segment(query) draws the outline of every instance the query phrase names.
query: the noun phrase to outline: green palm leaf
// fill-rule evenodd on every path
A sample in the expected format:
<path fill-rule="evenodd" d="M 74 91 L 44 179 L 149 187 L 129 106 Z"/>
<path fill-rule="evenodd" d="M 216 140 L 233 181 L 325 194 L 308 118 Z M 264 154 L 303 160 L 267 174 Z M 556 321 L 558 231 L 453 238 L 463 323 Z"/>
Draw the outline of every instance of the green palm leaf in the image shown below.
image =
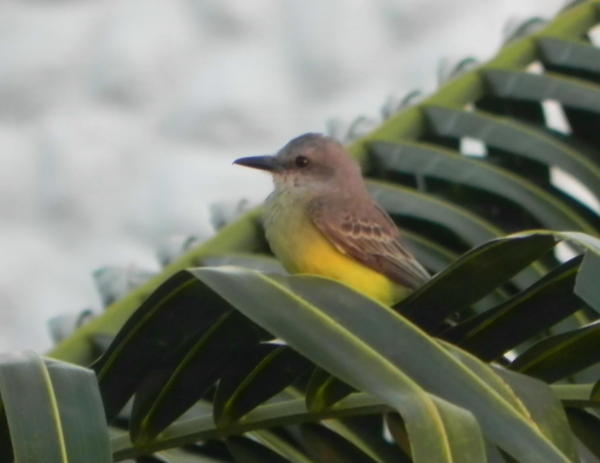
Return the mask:
<path fill-rule="evenodd" d="M 0 355 L 0 396 L 7 426 L 3 431 L 10 431 L 11 448 L 7 434 L 0 435 L 1 461 L 12 461 L 11 454 L 18 463 L 37 463 L 42 461 L 82 463 L 106 463 L 111 461 L 108 430 L 96 380 L 92 371 L 66 363 L 49 360 L 45 361 L 33 352 Z"/>

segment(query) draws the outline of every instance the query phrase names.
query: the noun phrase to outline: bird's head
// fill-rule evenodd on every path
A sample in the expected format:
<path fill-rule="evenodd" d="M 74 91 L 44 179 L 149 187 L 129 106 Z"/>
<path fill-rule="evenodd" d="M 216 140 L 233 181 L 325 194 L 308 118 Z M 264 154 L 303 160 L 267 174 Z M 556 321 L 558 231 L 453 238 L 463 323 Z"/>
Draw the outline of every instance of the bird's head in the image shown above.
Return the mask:
<path fill-rule="evenodd" d="M 235 160 L 236 164 L 268 171 L 273 175 L 276 190 L 281 189 L 300 192 L 309 191 L 316 194 L 357 186 L 361 188 L 363 184 L 358 164 L 352 159 L 341 144 L 332 138 L 320 134 L 308 133 L 291 140 L 275 155 L 245 157 Z"/>

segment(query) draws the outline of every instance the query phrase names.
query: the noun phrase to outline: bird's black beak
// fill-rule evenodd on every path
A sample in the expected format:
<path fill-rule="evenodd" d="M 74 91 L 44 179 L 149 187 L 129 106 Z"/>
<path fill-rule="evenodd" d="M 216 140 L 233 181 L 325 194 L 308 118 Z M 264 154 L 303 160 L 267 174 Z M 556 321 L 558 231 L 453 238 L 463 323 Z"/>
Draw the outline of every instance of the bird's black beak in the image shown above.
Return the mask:
<path fill-rule="evenodd" d="M 233 163 L 257 169 L 264 170 L 272 172 L 278 170 L 280 166 L 278 160 L 275 156 L 265 155 L 263 156 L 253 156 L 236 159 Z"/>

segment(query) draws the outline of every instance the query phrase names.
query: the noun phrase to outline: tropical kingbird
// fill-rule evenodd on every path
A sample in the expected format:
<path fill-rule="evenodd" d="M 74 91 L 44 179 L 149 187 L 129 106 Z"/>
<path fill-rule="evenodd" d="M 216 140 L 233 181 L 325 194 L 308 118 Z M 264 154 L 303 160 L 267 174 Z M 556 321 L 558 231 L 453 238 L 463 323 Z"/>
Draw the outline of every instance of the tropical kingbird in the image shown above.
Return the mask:
<path fill-rule="evenodd" d="M 411 291 L 429 279 L 429 274 L 410 252 L 401 240 L 399 232 L 389 215 L 375 203 L 368 193 L 358 165 L 339 142 L 319 134 L 308 133 L 291 140 L 275 156 L 256 156 L 237 159 L 234 163 L 268 171 L 273 175 L 274 189 L 265 202 L 264 222 L 266 237 L 274 254 L 289 272 L 315 274 L 333 278 L 387 305 L 398 303 Z"/>

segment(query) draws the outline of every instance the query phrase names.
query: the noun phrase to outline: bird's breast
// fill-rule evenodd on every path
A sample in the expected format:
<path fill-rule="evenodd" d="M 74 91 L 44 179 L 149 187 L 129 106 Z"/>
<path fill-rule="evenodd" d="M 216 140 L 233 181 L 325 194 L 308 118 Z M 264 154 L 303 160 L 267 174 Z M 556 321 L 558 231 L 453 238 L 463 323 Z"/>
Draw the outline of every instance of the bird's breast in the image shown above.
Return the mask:
<path fill-rule="evenodd" d="M 310 273 L 311 263 L 311 256 L 319 247 L 323 247 L 323 237 L 313 224 L 307 212 L 308 203 L 300 199 L 296 199 L 288 195 L 280 194 L 270 196 L 266 203 L 264 222 L 266 236 L 272 251 L 288 271 L 292 273 Z"/>
<path fill-rule="evenodd" d="M 320 275 L 338 280 L 388 305 L 396 302 L 406 295 L 407 290 L 397 285 L 386 277 L 338 250 L 315 226 L 308 214 L 308 202 L 280 195 L 271 195 L 265 204 L 264 225 L 267 239 L 273 252 L 285 268 L 291 273 L 304 273 Z"/>

